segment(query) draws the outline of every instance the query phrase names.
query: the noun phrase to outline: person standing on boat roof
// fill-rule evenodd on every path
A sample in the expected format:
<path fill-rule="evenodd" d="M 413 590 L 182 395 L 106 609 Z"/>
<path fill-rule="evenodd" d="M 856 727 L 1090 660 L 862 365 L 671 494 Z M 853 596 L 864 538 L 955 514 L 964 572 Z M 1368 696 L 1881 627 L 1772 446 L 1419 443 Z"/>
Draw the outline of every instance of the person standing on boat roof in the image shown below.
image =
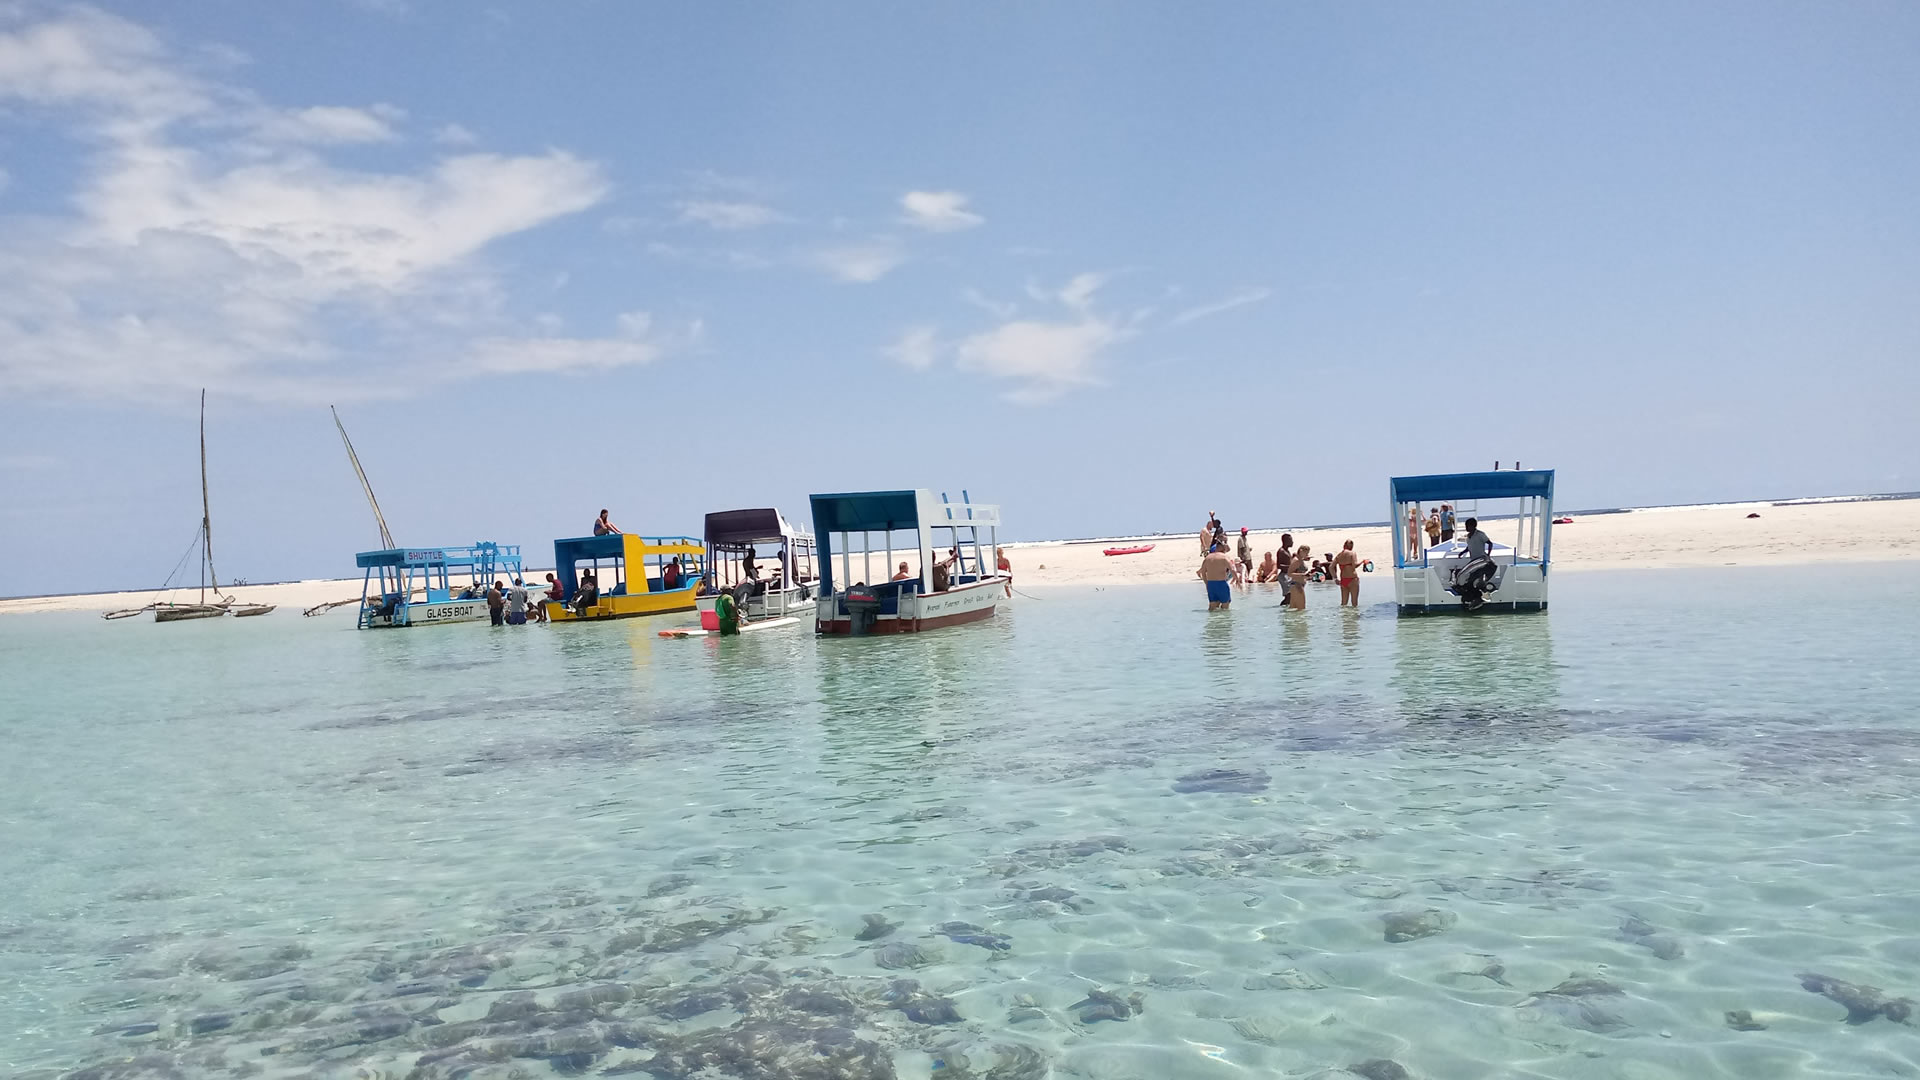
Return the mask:
<path fill-rule="evenodd" d="M 505 620 L 507 624 L 516 626 L 525 625 L 527 621 L 528 593 L 522 580 L 515 577 L 512 586 L 506 593 L 506 611 Z"/>
<path fill-rule="evenodd" d="M 502 582 L 496 580 L 486 593 L 486 601 L 489 609 L 491 625 L 496 626 L 504 625 L 505 596 Z"/>
<path fill-rule="evenodd" d="M 1227 610 L 1232 598 L 1230 583 L 1235 573 L 1234 561 L 1228 554 L 1223 537 L 1220 542 L 1213 544 L 1196 573 L 1205 583 L 1209 612 Z"/>
<path fill-rule="evenodd" d="M 593 526 L 593 535 L 597 536 L 604 535 L 618 535 L 623 532 L 609 520 L 609 509 L 602 508 Z"/>

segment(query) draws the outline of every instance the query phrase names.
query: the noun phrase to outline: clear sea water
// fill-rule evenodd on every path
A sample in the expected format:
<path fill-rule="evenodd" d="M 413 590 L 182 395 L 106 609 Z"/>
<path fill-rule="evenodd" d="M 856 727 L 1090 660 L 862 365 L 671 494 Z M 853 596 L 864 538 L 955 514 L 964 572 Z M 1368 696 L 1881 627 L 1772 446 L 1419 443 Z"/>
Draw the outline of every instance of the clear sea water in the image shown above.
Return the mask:
<path fill-rule="evenodd" d="M 1210 617 L 1197 585 L 1042 591 L 986 624 L 911 638 L 821 641 L 796 630 L 730 640 L 661 641 L 656 621 L 496 630 L 478 625 L 357 634 L 347 614 L 157 625 L 79 615 L 0 618 L 0 1075 L 107 1076 L 951 1078 L 1715 1078 L 1920 1076 L 1920 1039 L 1896 999 L 1920 995 L 1920 670 L 1920 566 L 1561 574 L 1549 615 L 1398 620 L 1377 577 L 1365 609 L 1343 613 L 1323 587 L 1300 616 L 1261 591 Z"/>

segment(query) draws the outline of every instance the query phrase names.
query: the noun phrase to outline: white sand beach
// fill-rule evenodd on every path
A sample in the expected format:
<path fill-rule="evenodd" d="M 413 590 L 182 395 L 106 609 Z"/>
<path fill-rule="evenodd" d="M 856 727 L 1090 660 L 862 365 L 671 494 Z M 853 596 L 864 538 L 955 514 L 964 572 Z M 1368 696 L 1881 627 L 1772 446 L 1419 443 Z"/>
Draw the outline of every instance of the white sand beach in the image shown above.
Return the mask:
<path fill-rule="evenodd" d="M 1774 506 L 1766 503 L 1653 509 L 1575 517 L 1573 523 L 1554 527 L 1552 556 L 1556 568 L 1564 570 L 1673 568 L 1869 562 L 1920 558 L 1920 499 Z M 1153 539 L 1156 548 L 1147 554 L 1109 557 L 1101 553 L 1106 543 L 1052 542 L 1006 544 L 1017 586 L 1098 586 L 1193 581 L 1199 558 L 1197 521 L 1194 532 Z M 359 597 L 361 580 L 353 578 L 242 586 L 229 591 L 242 602 L 275 604 L 295 611 L 326 602 Z M 140 606 L 155 598 L 150 590 L 0 600 L 0 614 L 64 611 L 101 611 Z M 1390 564 L 1390 533 L 1383 527 L 1336 529 L 1302 527 L 1285 530 L 1318 553 L 1334 551 L 1350 538 L 1361 555 L 1384 567 Z M 1249 534 L 1257 553 L 1275 549 L 1281 530 L 1261 530 Z M 1493 524 L 1487 531 L 1497 541 L 1507 542 L 1511 522 Z M 174 592 L 172 599 L 191 602 L 197 590 Z"/>
<path fill-rule="evenodd" d="M 1867 562 L 1920 558 L 1920 499 L 1785 506 L 1757 504 L 1643 510 L 1574 517 L 1573 523 L 1553 528 L 1552 557 L 1556 570 L 1712 567 L 1834 562 Z M 1109 557 L 1101 554 L 1107 543 L 1008 545 L 1018 585 L 1101 585 L 1194 580 L 1200 557 L 1197 521 L 1193 533 L 1154 539 L 1151 553 Z M 1383 568 L 1391 565 L 1391 533 L 1383 526 L 1346 529 L 1289 528 L 1296 542 L 1322 554 L 1339 550 L 1346 540 L 1354 541 L 1357 554 Z M 1256 554 L 1276 549 L 1282 530 L 1260 530 L 1248 534 Z M 1512 521 L 1490 523 L 1485 530 L 1497 542 L 1512 543 Z"/>

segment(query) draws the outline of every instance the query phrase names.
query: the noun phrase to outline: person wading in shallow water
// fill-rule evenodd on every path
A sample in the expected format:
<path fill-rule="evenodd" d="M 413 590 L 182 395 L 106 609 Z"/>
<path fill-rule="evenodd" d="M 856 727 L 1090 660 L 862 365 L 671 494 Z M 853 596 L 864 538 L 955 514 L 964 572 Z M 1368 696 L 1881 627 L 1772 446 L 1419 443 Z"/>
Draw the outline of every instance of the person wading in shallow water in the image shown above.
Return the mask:
<path fill-rule="evenodd" d="M 1232 598 L 1230 583 L 1234 575 L 1234 560 L 1228 555 L 1224 541 L 1215 544 L 1204 558 L 1197 574 L 1205 583 L 1208 600 L 1209 612 L 1228 609 Z"/>
<path fill-rule="evenodd" d="M 491 625 L 496 626 L 504 625 L 504 613 L 506 601 L 502 583 L 496 580 L 486 594 L 486 601 L 489 609 Z"/>
<path fill-rule="evenodd" d="M 1358 576 L 1360 560 L 1354 550 L 1354 542 L 1348 539 L 1344 544 L 1342 551 L 1337 554 L 1334 561 L 1340 588 L 1340 598 L 1341 606 L 1358 607 L 1359 591 L 1359 580 Z"/>
<path fill-rule="evenodd" d="M 1304 587 L 1310 572 L 1310 546 L 1303 544 L 1295 551 L 1293 561 L 1289 569 L 1290 589 L 1287 596 L 1287 604 L 1290 609 L 1304 611 L 1306 607 L 1306 591 Z"/>

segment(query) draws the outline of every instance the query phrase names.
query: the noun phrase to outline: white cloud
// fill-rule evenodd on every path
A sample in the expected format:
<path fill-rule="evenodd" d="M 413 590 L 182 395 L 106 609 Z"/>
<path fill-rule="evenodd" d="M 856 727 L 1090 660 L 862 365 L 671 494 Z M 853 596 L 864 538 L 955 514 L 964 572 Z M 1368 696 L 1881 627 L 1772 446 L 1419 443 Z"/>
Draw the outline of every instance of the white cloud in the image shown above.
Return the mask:
<path fill-rule="evenodd" d="M 886 243 L 871 244 L 829 249 L 817 252 L 811 257 L 814 264 L 840 280 L 861 283 L 870 283 L 878 280 L 905 262 L 907 257 L 896 247 Z"/>
<path fill-rule="evenodd" d="M 1133 335 L 1130 327 L 1093 311 L 1092 302 L 1104 276 L 1090 273 L 1076 276 L 1053 297 L 1073 313 L 1073 318 L 1060 320 L 1026 319 L 1010 321 L 961 341 L 956 349 L 957 367 L 1017 382 L 1008 398 L 1022 404 L 1035 404 L 1050 400 L 1072 389 L 1098 383 L 1097 362 L 1103 352 Z"/>
<path fill-rule="evenodd" d="M 1018 311 L 1017 304 L 1007 301 L 998 301 L 986 296 L 977 289 L 969 287 L 963 291 L 961 299 L 999 319 L 1009 319 Z"/>
<path fill-rule="evenodd" d="M 652 318 L 649 312 L 642 311 L 634 311 L 620 314 L 615 319 L 621 333 L 627 337 L 637 339 L 645 337 L 652 328 Z"/>
<path fill-rule="evenodd" d="M 967 210 L 968 197 L 956 191 L 909 191 L 899 201 L 906 212 L 902 220 L 906 223 L 929 231 L 944 232 L 964 230 L 982 224 L 985 218 Z"/>
<path fill-rule="evenodd" d="M 1097 290 L 1104 285 L 1106 278 L 1103 274 L 1089 272 L 1077 275 L 1060 290 L 1058 298 L 1062 304 L 1077 311 L 1084 311 Z"/>
<path fill-rule="evenodd" d="M 1264 301 L 1271 296 L 1271 290 L 1263 286 L 1240 289 L 1218 301 L 1185 309 L 1168 320 L 1168 326 L 1182 325 L 1239 307 Z"/>
<path fill-rule="evenodd" d="M 392 138 L 402 111 L 391 106 L 275 109 L 244 89 L 209 82 L 184 70 L 158 38 L 132 22 L 85 8 L 34 22 L 0 4 L 0 108 L 35 108 L 69 119 L 90 153 L 71 217 L 0 222 L 0 390 L 143 397 L 207 383 L 262 398 L 348 397 L 377 369 L 380 387 L 485 372 L 605 368 L 644 361 L 658 345 L 536 335 L 519 342 L 503 312 L 505 287 L 476 256 L 492 242 L 597 204 L 609 188 L 600 166 L 562 151 L 526 156 L 468 153 L 415 169 L 375 171 L 335 166 L 321 152 L 328 145 Z M 463 340 L 475 340 L 466 366 L 389 359 L 461 354 Z"/>
<path fill-rule="evenodd" d="M 937 337 L 935 327 L 913 327 L 903 332 L 896 342 L 882 350 L 884 356 L 913 370 L 927 370 L 936 362 L 943 348 Z"/>
<path fill-rule="evenodd" d="M 391 106 L 376 106 L 365 109 L 336 106 L 317 106 L 307 108 L 269 112 L 255 125 L 258 136 L 277 141 L 344 144 L 393 141 L 398 137 L 390 123 L 404 118 L 405 112 Z"/>
<path fill-rule="evenodd" d="M 453 146 L 470 146 L 479 143 L 479 138 L 473 131 L 458 123 L 445 124 L 435 132 L 434 141 L 440 145 Z"/>
<path fill-rule="evenodd" d="M 607 339 L 549 337 L 525 339 L 488 339 L 476 342 L 466 361 L 479 370 L 491 374 L 562 373 L 607 370 L 650 363 L 660 355 L 660 348 L 650 343 Z"/>
<path fill-rule="evenodd" d="M 750 229 L 785 220 L 770 207 L 758 203 L 703 199 L 683 201 L 677 204 L 678 218 L 681 223 L 700 224 L 716 229 L 728 231 Z"/>

